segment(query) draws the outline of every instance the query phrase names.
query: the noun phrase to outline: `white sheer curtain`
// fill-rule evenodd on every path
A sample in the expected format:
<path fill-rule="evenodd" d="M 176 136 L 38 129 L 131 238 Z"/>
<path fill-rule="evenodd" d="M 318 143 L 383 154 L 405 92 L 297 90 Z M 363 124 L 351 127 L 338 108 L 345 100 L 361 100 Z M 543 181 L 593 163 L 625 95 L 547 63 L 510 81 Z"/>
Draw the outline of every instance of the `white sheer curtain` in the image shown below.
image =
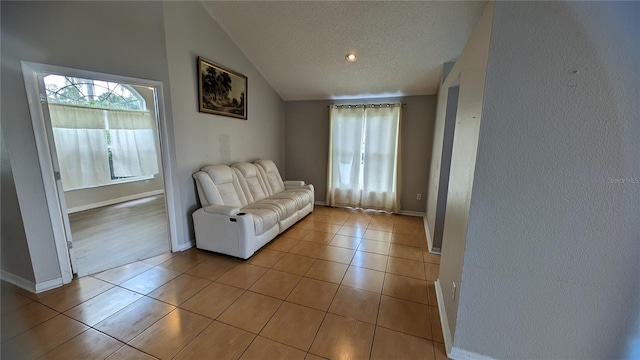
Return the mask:
<path fill-rule="evenodd" d="M 149 176 L 159 173 L 155 119 L 151 113 L 146 111 L 103 109 L 50 103 L 49 108 L 58 160 L 60 167 L 62 183 L 65 190 L 112 184 L 107 137 L 107 123 L 109 128 L 112 157 L 113 173 L 115 177 L 126 177 Z"/>
<path fill-rule="evenodd" d="M 338 108 L 332 107 L 330 111 L 330 133 L 329 160 L 327 203 L 331 206 L 356 206 L 360 200 L 361 153 L 365 119 L 363 108 Z"/>
<path fill-rule="evenodd" d="M 156 174 L 159 172 L 157 153 L 156 149 L 155 120 L 150 112 L 144 111 L 110 110 L 108 116 L 114 176 L 119 177 L 146 176 Z"/>
<path fill-rule="evenodd" d="M 65 190 L 100 185 L 111 182 L 108 158 L 108 150 L 105 131 L 104 110 L 53 104 L 49 104 L 49 109 L 53 130 L 58 160 L 60 167 L 62 183 Z"/>
<path fill-rule="evenodd" d="M 366 118 L 362 194 L 360 207 L 396 212 L 400 210 L 398 184 L 399 135 L 400 113 L 401 106 L 392 107 L 374 107 L 365 109 Z"/>
<path fill-rule="evenodd" d="M 362 107 L 332 106 L 330 113 L 330 136 L 327 204 L 331 206 L 347 206 L 396 212 L 400 210 L 398 185 L 399 163 L 400 104 L 390 106 L 370 106 Z"/>

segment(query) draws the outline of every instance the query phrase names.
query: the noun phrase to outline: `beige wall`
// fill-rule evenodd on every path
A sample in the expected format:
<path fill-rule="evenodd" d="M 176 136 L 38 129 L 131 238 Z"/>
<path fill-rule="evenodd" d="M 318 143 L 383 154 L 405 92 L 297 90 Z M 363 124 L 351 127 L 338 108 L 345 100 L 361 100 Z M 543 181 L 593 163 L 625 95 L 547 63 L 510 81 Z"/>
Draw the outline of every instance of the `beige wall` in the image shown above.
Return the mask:
<path fill-rule="evenodd" d="M 158 2 L 10 2 L 2 1 L 1 5 L 1 24 L 2 128 L 14 178 L 18 202 L 2 212 L 21 213 L 24 226 L 9 233 L 3 232 L 3 242 L 6 236 L 23 243 L 17 246 L 28 248 L 31 261 L 19 265 L 31 267 L 35 284 L 56 282 L 61 277 L 61 273 L 44 188 L 20 62 L 22 60 L 132 77 L 157 80 L 163 82 L 168 127 L 172 130 L 171 104 L 162 7 Z M 96 36 L 96 32 L 86 29 L 107 29 L 108 42 Z M 16 275 L 25 273 L 20 268 L 7 268 L 3 262 L 3 270 Z M 27 238 L 19 236 L 23 230 Z"/>
<path fill-rule="evenodd" d="M 0 255 L 1 269 L 11 274 L 19 277 L 28 281 L 35 281 L 33 269 L 31 266 L 31 260 L 22 217 L 19 205 L 11 166 L 3 134 L 0 134 L 1 177 L 0 182 Z"/>
<path fill-rule="evenodd" d="M 181 232 L 186 239 L 194 239 L 191 215 L 199 206 L 192 174 L 205 165 L 220 163 L 228 164 L 243 161 L 252 161 L 263 158 L 272 159 L 284 175 L 284 103 L 279 96 L 206 10 L 200 2 L 163 2 L 168 64 L 172 91 L 173 117 L 175 121 L 175 141 L 177 161 L 177 170 L 185 227 Z M 243 120 L 198 112 L 197 77 L 197 59 L 198 55 L 248 77 L 247 99 L 248 103 L 248 120 Z"/>
<path fill-rule="evenodd" d="M 35 284 L 55 282 L 61 275 L 36 147 L 20 64 L 21 60 L 160 81 L 163 85 L 167 140 L 163 146 L 167 151 L 167 159 L 172 171 L 174 209 L 179 215 L 177 222 L 177 247 L 184 248 L 191 246 L 193 237 L 191 214 L 198 206 L 192 174 L 203 165 L 223 162 L 250 161 L 261 158 L 273 159 L 284 172 L 284 103 L 239 49 L 206 11 L 200 2 L 3 2 L 1 6 L 2 85 L 2 128 L 14 178 L 18 203 L 3 202 L 3 212 L 22 214 L 23 226 L 10 232 L 2 230 L 3 242 L 9 238 L 20 243 L 11 245 L 28 250 L 31 259 L 22 264 L 25 269 L 2 267 L 7 272 L 29 277 L 24 270 L 31 267 Z M 197 113 L 196 56 L 202 56 L 249 76 L 248 121 Z M 94 28 L 108 29 L 109 43 L 95 38 Z M 3 178 L 10 173 L 3 165 Z"/>
<path fill-rule="evenodd" d="M 445 330 L 445 338 L 452 339 L 455 332 L 460 295 L 464 290 L 462 273 L 466 242 L 469 213 L 474 177 L 477 147 L 481 120 L 484 89 L 494 4 L 492 1 L 486 7 L 462 53 L 441 86 L 437 123 L 439 144 L 443 144 L 445 112 L 449 87 L 459 78 L 458 107 L 453 142 L 443 236 L 441 261 L 438 285 L 441 292 L 443 302 L 439 304 L 441 313 L 446 313 L 443 321 L 447 326 Z M 452 297 L 454 282 L 456 285 L 455 298 Z M 428 201 L 435 201 L 432 197 Z"/>
<path fill-rule="evenodd" d="M 402 109 L 402 137 L 401 184 L 402 188 L 401 209 L 405 211 L 425 212 L 429 165 L 431 156 L 433 123 L 435 117 L 436 95 L 427 96 L 412 96 L 396 98 L 338 100 L 294 101 L 286 102 L 285 153 L 287 168 L 285 173 L 286 179 L 301 180 L 314 184 L 316 201 L 324 202 L 326 197 L 329 126 L 329 104 L 356 104 L 401 102 L 406 104 Z M 415 200 L 418 193 L 422 194 L 422 200 Z"/>
<path fill-rule="evenodd" d="M 640 332 L 640 119 L 640 2 L 503 2 L 495 3 L 474 180 L 466 242 L 460 298 L 454 345 L 462 350 L 499 359 L 638 359 Z M 443 248 L 441 275 L 444 290 L 445 267 L 452 259 L 446 251 L 447 237 Z"/>

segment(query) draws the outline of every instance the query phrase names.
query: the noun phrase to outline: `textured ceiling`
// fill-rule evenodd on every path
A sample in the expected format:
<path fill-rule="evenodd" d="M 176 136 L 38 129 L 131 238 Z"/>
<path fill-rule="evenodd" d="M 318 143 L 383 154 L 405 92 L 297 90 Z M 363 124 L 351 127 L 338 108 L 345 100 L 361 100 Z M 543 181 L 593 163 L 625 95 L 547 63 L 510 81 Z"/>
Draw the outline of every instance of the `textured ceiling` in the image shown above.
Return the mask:
<path fill-rule="evenodd" d="M 291 2 L 259 1 L 255 2 L 233 1 L 202 1 L 207 10 L 237 44 L 276 91 L 285 101 L 296 100 L 331 99 L 436 94 L 444 62 L 453 61 L 461 52 L 484 7 L 486 2 L 430 1 L 375 1 L 371 2 L 333 1 L 295 1 Z M 344 58 L 348 51 L 355 51 L 359 57 L 356 63 L 348 63 Z"/>

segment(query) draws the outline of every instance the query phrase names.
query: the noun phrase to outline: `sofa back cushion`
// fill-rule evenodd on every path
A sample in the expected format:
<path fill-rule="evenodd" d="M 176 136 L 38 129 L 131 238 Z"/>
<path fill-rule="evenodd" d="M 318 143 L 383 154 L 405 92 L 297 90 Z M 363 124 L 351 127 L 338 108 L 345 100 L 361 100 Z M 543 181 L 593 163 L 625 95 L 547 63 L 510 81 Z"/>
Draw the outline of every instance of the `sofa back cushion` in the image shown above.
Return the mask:
<path fill-rule="evenodd" d="M 195 173 L 193 176 L 196 181 L 197 188 L 201 203 L 203 207 L 210 205 L 224 205 L 240 207 L 246 206 L 248 202 L 236 173 L 229 166 L 220 164 L 221 165 L 211 165 L 203 167 L 200 171 Z"/>
<path fill-rule="evenodd" d="M 284 183 L 277 168 L 275 164 L 272 160 L 259 160 L 255 162 L 258 167 L 264 178 L 268 189 L 268 195 L 272 195 L 277 194 L 285 190 Z"/>
<path fill-rule="evenodd" d="M 268 197 L 268 188 L 264 179 L 257 165 L 249 163 L 237 163 L 231 166 L 236 171 L 240 183 L 247 198 L 249 204 L 260 201 Z"/>

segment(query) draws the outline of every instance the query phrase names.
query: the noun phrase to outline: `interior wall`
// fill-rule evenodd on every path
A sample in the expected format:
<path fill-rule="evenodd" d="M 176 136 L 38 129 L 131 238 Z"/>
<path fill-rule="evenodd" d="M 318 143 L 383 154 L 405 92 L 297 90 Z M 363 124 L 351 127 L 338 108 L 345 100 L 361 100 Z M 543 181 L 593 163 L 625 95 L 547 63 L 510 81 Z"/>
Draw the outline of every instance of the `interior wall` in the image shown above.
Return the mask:
<path fill-rule="evenodd" d="M 180 91 L 172 91 L 173 116 L 176 120 L 175 137 L 178 166 L 177 172 L 186 224 L 183 232 L 193 240 L 194 236 L 191 215 L 199 206 L 192 174 L 205 165 L 221 163 L 229 164 L 237 162 L 271 158 L 284 176 L 284 104 L 280 97 L 265 80 L 237 46 L 213 19 L 200 2 L 164 2 L 163 6 L 165 15 L 165 28 L 167 40 L 167 55 L 172 88 Z M 197 59 L 198 55 L 248 77 L 247 110 L 248 120 L 243 120 L 198 112 L 198 92 Z"/>
<path fill-rule="evenodd" d="M 1 269 L 21 278 L 30 281 L 35 281 L 34 275 L 24 229 L 23 220 L 19 210 L 19 206 L 13 174 L 4 139 L 4 134 L 0 133 L 0 167 L 1 171 L 0 186 L 0 195 L 1 199 L 0 204 L 0 259 Z"/>
<path fill-rule="evenodd" d="M 329 104 L 361 104 L 406 102 L 402 109 L 401 150 L 401 209 L 405 211 L 423 212 L 426 204 L 429 164 L 425 160 L 431 157 L 432 140 L 436 103 L 435 95 L 389 98 L 370 98 L 343 100 L 327 100 L 293 101 L 286 102 L 285 152 L 287 166 L 286 179 L 301 180 L 314 184 L 316 201 L 325 202 L 326 198 L 329 137 Z M 420 200 L 416 199 L 418 193 L 423 194 Z"/>
<path fill-rule="evenodd" d="M 441 94 L 437 120 L 443 142 L 447 100 L 442 94 L 448 94 L 449 87 L 459 82 L 457 114 L 452 147 L 447 199 L 444 224 L 439 277 L 437 285 L 442 295 L 439 304 L 441 314 L 446 315 L 442 320 L 445 325 L 445 339 L 451 339 L 456 331 L 460 295 L 464 293 L 463 267 L 473 181 L 480 124 L 484 119 L 482 112 L 486 72 L 494 5 L 491 1 L 486 7 L 463 51 L 441 86 Z"/>
<path fill-rule="evenodd" d="M 495 358 L 631 359 L 623 353 L 639 317 L 640 231 L 640 163 L 638 159 L 640 152 L 640 86 L 640 2 L 496 2 L 479 143 L 463 273 L 464 288 L 461 292 L 454 346 Z M 443 252 L 442 265 L 449 261 Z"/>
<path fill-rule="evenodd" d="M 167 126 L 172 133 L 171 102 L 166 54 L 162 5 L 156 2 L 17 2 L 1 1 L 1 78 L 2 125 L 20 204 L 19 208 L 12 207 L 9 211 L 21 212 L 36 284 L 56 279 L 61 276 L 39 163 L 20 62 L 22 60 L 133 77 L 163 81 Z M 5 269 L 13 273 L 18 273 L 20 269 Z M 25 241 L 17 234 L 11 233 L 18 239 Z M 104 34 L 106 40 L 97 35 Z"/>

